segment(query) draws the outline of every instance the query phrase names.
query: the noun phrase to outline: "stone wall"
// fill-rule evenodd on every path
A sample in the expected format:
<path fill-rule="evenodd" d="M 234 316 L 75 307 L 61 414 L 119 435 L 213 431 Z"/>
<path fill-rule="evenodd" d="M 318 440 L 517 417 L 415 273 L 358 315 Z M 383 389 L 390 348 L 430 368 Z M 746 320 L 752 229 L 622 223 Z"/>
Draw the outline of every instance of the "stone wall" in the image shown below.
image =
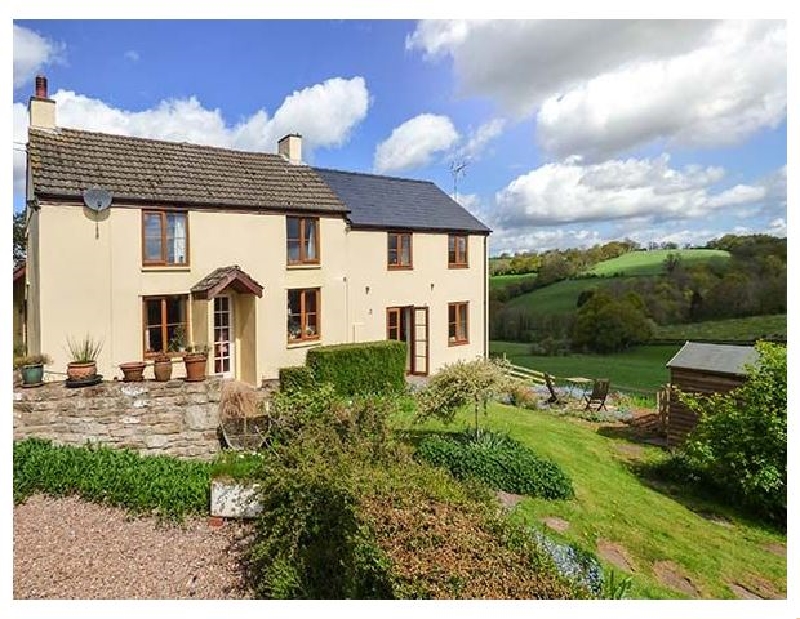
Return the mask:
<path fill-rule="evenodd" d="M 35 437 L 50 439 L 59 444 L 84 445 L 87 441 L 118 447 L 130 447 L 145 455 L 165 454 L 174 456 L 210 459 L 221 449 L 218 434 L 220 395 L 224 379 L 208 378 L 204 382 L 190 383 L 180 380 L 161 382 L 148 381 L 140 383 L 106 382 L 91 387 L 67 388 L 62 381 L 35 388 L 14 387 L 14 440 Z"/>

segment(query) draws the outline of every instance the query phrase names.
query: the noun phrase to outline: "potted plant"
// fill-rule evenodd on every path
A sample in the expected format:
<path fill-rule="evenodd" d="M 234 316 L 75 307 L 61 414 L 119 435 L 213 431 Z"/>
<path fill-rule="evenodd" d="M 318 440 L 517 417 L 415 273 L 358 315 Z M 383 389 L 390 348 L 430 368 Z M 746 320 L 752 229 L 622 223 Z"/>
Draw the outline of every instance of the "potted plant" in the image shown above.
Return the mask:
<path fill-rule="evenodd" d="M 207 347 L 195 347 L 189 349 L 184 357 L 186 380 L 190 382 L 196 382 L 203 381 L 206 376 Z"/>
<path fill-rule="evenodd" d="M 173 336 L 168 340 L 168 352 L 182 352 L 186 351 L 185 340 L 185 329 L 181 326 L 177 326 L 174 331 Z"/>
<path fill-rule="evenodd" d="M 119 366 L 123 373 L 123 382 L 142 382 L 146 363 L 142 361 L 125 362 Z"/>
<path fill-rule="evenodd" d="M 166 353 L 162 353 L 154 359 L 154 370 L 155 380 L 161 382 L 166 382 L 171 378 L 172 370 L 172 360 Z"/>
<path fill-rule="evenodd" d="M 76 341 L 69 338 L 67 340 L 68 347 L 72 360 L 67 366 L 67 375 L 69 380 L 74 381 L 78 381 L 91 378 L 97 375 L 96 361 L 103 345 L 103 341 L 95 341 L 91 336 L 87 334 L 80 340 Z"/>
<path fill-rule="evenodd" d="M 14 364 L 14 368 L 20 371 L 23 387 L 38 386 L 43 384 L 43 366 L 52 362 L 47 354 L 38 354 L 36 355 L 27 355 L 15 358 Z"/>

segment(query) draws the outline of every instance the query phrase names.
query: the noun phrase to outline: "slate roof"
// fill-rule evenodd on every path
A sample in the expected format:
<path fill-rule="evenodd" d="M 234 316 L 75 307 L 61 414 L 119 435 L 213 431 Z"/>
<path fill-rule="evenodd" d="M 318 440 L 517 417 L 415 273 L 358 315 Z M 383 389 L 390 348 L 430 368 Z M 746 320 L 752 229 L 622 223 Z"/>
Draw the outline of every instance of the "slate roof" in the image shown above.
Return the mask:
<path fill-rule="evenodd" d="M 195 295 L 204 298 L 212 298 L 229 286 L 240 292 L 256 294 L 255 295 L 261 298 L 263 291 L 263 287 L 248 274 L 237 265 L 223 267 L 217 268 L 201 280 L 191 288 L 191 292 Z"/>
<path fill-rule="evenodd" d="M 691 342 L 687 341 L 683 347 L 667 364 L 667 368 L 675 368 L 696 370 L 736 375 L 746 375 L 746 365 L 752 365 L 758 363 L 759 356 L 754 346 L 738 346 Z"/>
<path fill-rule="evenodd" d="M 208 146 L 107 134 L 62 128 L 51 130 L 29 128 L 29 148 L 34 189 L 37 196 L 82 198 L 82 191 L 94 185 L 109 190 L 114 198 L 152 202 L 327 212 L 347 212 L 341 201 L 309 166 L 291 164 L 276 154 L 238 151 Z"/>
<path fill-rule="evenodd" d="M 348 217 L 353 226 L 407 229 L 460 231 L 487 234 L 491 231 L 482 223 L 432 182 L 320 168 L 314 168 L 351 212 Z"/>

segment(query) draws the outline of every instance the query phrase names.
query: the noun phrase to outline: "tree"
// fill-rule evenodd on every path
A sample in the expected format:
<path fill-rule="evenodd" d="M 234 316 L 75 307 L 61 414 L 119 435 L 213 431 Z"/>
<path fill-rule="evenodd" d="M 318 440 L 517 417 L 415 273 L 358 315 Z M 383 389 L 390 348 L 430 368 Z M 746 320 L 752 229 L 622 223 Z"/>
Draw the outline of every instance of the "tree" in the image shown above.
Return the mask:
<path fill-rule="evenodd" d="M 21 265 L 25 261 L 26 251 L 26 214 L 24 210 L 13 214 L 13 264 L 15 269 Z"/>
<path fill-rule="evenodd" d="M 642 299 L 636 293 L 630 292 L 621 298 L 614 297 L 605 290 L 599 290 L 578 310 L 572 334 L 573 346 L 601 353 L 610 353 L 619 351 L 648 340 L 652 335 L 652 325 L 647 317 Z"/>

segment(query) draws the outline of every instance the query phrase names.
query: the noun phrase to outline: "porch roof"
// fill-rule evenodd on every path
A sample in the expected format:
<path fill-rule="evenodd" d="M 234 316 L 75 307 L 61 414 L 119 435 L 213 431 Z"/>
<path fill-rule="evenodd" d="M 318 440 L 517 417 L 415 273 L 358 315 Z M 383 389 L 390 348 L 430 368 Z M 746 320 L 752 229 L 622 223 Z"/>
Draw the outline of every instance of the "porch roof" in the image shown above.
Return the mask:
<path fill-rule="evenodd" d="M 233 288 L 236 292 L 249 293 L 262 298 L 263 287 L 237 265 L 218 268 L 202 279 L 191 288 L 192 295 L 198 298 L 213 298 L 229 287 Z"/>

